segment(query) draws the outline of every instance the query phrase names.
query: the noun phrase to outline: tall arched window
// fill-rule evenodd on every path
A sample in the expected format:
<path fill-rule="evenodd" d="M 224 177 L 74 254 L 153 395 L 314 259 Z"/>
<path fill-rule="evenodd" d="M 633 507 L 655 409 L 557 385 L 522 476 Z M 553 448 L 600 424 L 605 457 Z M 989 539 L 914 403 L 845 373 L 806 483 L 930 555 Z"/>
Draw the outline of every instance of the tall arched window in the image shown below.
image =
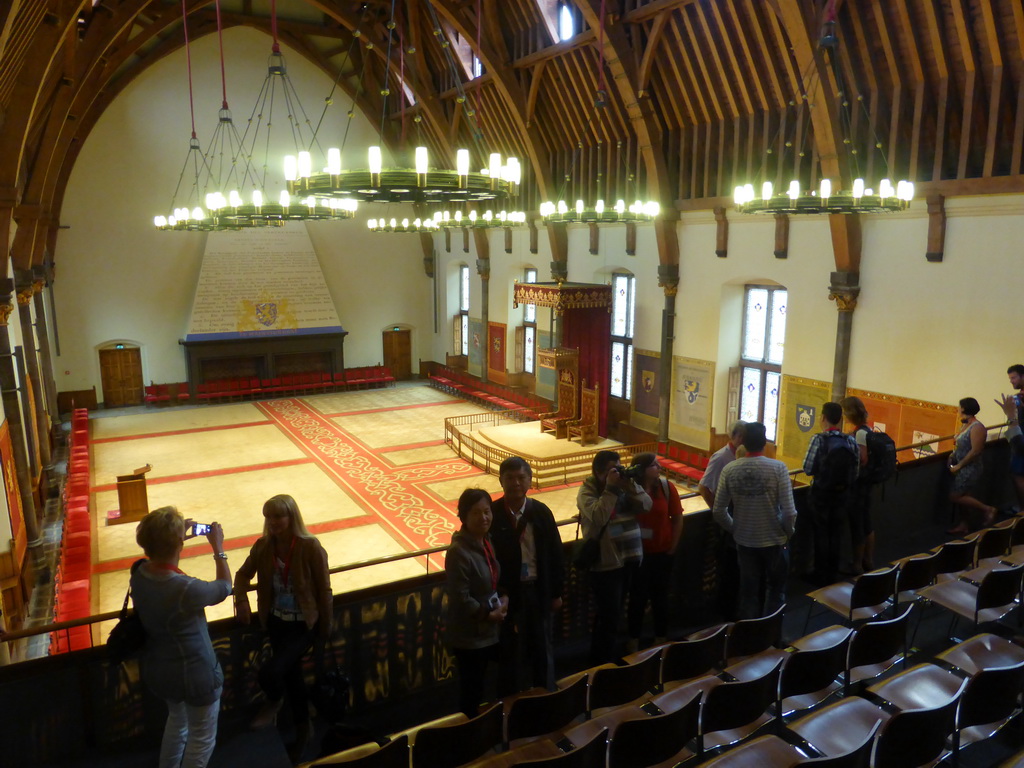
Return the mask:
<path fill-rule="evenodd" d="M 612 278 L 613 298 L 611 332 L 611 377 L 610 396 L 629 400 L 631 396 L 633 348 L 636 290 L 635 276 L 625 272 L 614 272 Z"/>
<path fill-rule="evenodd" d="M 759 421 L 765 424 L 768 439 L 774 441 L 776 437 L 785 335 L 787 302 L 787 289 L 779 286 L 749 285 L 745 287 L 743 325 L 741 344 L 739 418 L 745 421 Z"/>
<path fill-rule="evenodd" d="M 534 375 L 536 364 L 536 304 L 525 304 L 523 314 L 523 324 L 521 328 L 521 349 L 517 350 L 520 356 L 520 361 L 523 372 Z M 536 283 L 538 274 L 535 268 L 529 267 L 524 270 L 523 283 Z"/>
<path fill-rule="evenodd" d="M 455 354 L 468 356 L 469 336 L 468 330 L 469 316 L 469 298 L 470 274 L 468 265 L 459 265 L 459 312 L 455 315 L 453 325 L 453 333 L 454 337 L 453 344 Z"/>

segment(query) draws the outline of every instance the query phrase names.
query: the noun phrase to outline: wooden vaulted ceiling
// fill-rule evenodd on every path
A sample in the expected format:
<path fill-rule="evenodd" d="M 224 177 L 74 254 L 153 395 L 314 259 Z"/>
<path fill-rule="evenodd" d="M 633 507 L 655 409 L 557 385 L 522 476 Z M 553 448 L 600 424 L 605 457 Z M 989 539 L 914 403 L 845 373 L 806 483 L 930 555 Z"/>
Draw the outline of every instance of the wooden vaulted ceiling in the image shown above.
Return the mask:
<path fill-rule="evenodd" d="M 279 39 L 336 80 L 375 125 L 384 111 L 381 90 L 388 81 L 386 140 L 397 150 L 422 139 L 436 156 L 451 156 L 457 146 L 469 146 L 480 164 L 491 147 L 523 158 L 525 207 L 534 211 L 542 199 L 599 195 L 608 198 L 650 194 L 668 210 L 722 206 L 736 183 L 796 176 L 811 185 L 823 174 L 909 177 L 925 190 L 955 194 L 1024 191 L 1024 4 L 1019 0 L 572 0 L 576 35 L 563 43 L 554 40 L 551 14 L 560 0 L 277 0 Z M 0 209 L 12 210 L 19 225 L 14 261 L 24 267 L 51 251 L 64 189 L 80 148 L 106 106 L 144 69 L 185 44 L 180 0 L 8 0 L 0 4 Z M 270 0 L 221 0 L 222 22 L 271 32 Z M 214 0 L 184 0 L 192 39 L 216 32 Z M 462 63 L 472 53 L 483 63 L 484 75 L 470 79 Z M 395 22 L 390 60 L 386 54 L 392 8 Z M 833 32 L 839 44 L 824 49 L 821 38 Z M 403 99 L 402 77 L 413 101 Z"/>

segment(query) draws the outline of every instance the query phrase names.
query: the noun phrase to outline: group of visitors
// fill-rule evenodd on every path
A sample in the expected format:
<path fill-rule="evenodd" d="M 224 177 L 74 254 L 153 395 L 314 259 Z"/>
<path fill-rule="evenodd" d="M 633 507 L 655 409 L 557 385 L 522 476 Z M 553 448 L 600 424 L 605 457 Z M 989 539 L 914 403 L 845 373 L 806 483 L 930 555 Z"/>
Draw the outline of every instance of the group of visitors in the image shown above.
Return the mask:
<path fill-rule="evenodd" d="M 311 648 L 320 649 L 313 658 L 322 659 L 324 642 L 331 632 L 332 600 L 326 552 L 304 523 L 295 500 L 286 494 L 270 498 L 263 507 L 264 529 L 232 582 L 221 524 L 211 522 L 205 535 L 212 549 L 216 567 L 214 580 L 208 582 L 189 576 L 178 567 L 185 540 L 195 537 L 193 521 L 185 519 L 174 507 L 162 507 L 147 514 L 137 526 L 136 539 L 148 558 L 131 575 L 131 591 L 135 610 L 147 633 L 140 659 L 143 682 L 157 696 L 165 700 L 169 712 L 160 749 L 159 768 L 205 768 L 215 747 L 223 675 L 209 636 L 204 608 L 221 602 L 234 592 L 236 617 L 243 623 L 250 623 L 249 586 L 253 576 L 257 576 L 257 614 L 271 646 L 272 658 L 259 669 L 259 682 L 267 701 L 252 723 L 253 728 L 272 725 L 285 697 L 289 700 L 296 737 L 289 747 L 289 756 L 297 762 L 310 735 L 310 718 L 301 661 Z"/>
<path fill-rule="evenodd" d="M 498 469 L 502 496 L 494 501 L 481 489 L 467 489 L 457 503 L 462 528 L 455 533 L 446 560 L 448 605 L 447 630 L 459 670 L 461 712 L 473 717 L 482 699 L 487 663 L 498 664 L 497 695 L 506 696 L 530 686 L 554 690 L 552 624 L 555 613 L 561 608 L 565 569 L 562 540 L 550 508 L 526 494 L 532 483 L 532 468 L 523 458 L 507 458 Z M 681 505 L 676 490 L 661 478 L 656 454 L 636 454 L 628 470 L 622 467 L 619 453 L 599 450 L 592 463 L 592 473 L 579 489 L 577 500 L 582 538 L 596 543 L 598 555 L 587 567 L 595 608 L 590 650 L 590 662 L 597 664 L 618 658 L 618 625 L 629 594 L 629 650 L 638 648 L 646 606 L 651 604 L 656 640 L 664 642 L 668 629 L 668 595 L 672 557 L 682 531 Z"/>

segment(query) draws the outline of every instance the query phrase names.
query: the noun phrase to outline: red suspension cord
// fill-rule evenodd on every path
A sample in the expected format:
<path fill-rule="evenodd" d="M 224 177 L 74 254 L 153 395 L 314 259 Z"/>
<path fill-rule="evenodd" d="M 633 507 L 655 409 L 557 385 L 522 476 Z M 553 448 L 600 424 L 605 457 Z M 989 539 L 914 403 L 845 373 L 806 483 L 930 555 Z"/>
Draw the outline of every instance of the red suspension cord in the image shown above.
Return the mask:
<path fill-rule="evenodd" d="M 189 84 L 189 98 L 191 122 L 191 135 L 192 139 L 197 139 L 195 124 L 191 62 L 189 41 L 187 25 L 187 19 L 186 0 L 182 0 L 182 18 L 187 65 L 188 78 Z"/>
<path fill-rule="evenodd" d="M 220 0 L 216 0 L 215 5 L 216 19 L 218 34 L 220 65 L 222 81 L 222 109 L 229 109 L 226 93 L 226 86 L 225 63 L 224 51 L 222 33 L 222 24 L 220 4 Z"/>
<path fill-rule="evenodd" d="M 276 0 L 271 0 L 271 28 L 273 44 L 272 45 L 272 51 L 276 54 L 280 53 L 280 47 L 278 39 L 277 19 L 276 4 Z"/>

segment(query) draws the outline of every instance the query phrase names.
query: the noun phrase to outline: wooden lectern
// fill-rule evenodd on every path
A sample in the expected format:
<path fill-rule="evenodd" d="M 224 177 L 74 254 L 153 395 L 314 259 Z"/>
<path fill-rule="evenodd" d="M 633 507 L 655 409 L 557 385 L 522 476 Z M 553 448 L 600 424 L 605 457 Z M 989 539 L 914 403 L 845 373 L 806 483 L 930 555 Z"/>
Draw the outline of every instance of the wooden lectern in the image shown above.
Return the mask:
<path fill-rule="evenodd" d="M 148 500 L 145 474 L 152 469 L 152 465 L 148 464 L 143 467 L 136 469 L 130 474 L 117 476 L 117 486 L 119 509 L 108 513 L 107 525 L 112 525 L 138 521 L 148 513 Z"/>

